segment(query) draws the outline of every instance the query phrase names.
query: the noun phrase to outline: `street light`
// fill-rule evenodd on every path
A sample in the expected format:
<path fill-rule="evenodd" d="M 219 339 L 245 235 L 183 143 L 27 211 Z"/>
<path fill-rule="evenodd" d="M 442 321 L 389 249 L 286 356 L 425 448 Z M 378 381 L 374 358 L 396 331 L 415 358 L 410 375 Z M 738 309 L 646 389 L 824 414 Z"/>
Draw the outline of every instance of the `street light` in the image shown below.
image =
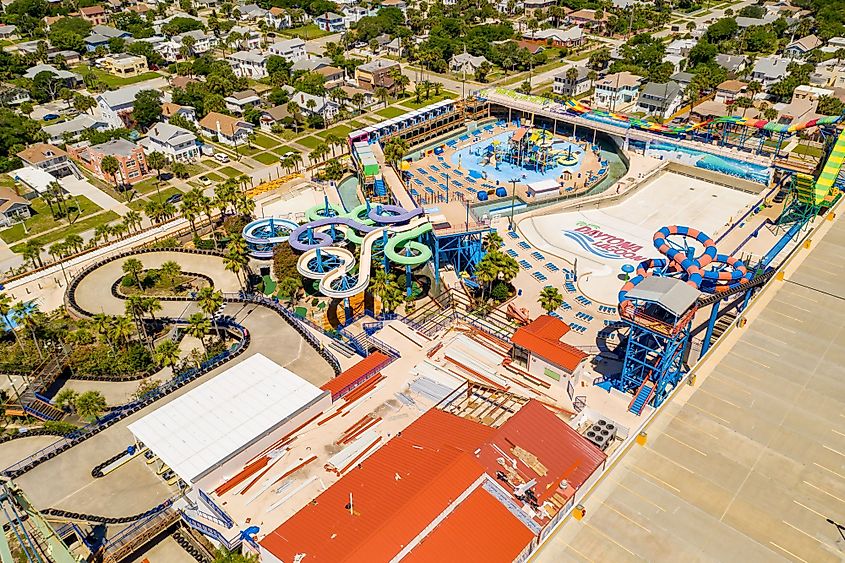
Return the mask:
<path fill-rule="evenodd" d="M 515 189 L 518 179 L 515 178 L 510 180 L 512 184 L 511 202 L 510 225 L 510 230 L 514 231 L 514 222 L 515 200 Z"/>

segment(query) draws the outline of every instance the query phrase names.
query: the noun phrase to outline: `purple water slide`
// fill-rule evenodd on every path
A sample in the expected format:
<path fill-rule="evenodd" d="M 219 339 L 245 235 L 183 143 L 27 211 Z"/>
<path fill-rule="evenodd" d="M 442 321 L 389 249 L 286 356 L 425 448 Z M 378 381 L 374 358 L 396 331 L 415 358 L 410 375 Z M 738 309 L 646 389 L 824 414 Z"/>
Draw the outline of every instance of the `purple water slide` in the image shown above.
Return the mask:
<path fill-rule="evenodd" d="M 368 226 L 361 223 L 350 218 L 342 217 L 326 217 L 300 226 L 290 234 L 288 241 L 292 248 L 298 251 L 302 251 L 329 246 L 333 243 L 332 237 L 327 233 L 314 230 L 311 237 L 315 240 L 314 244 L 300 239 L 310 229 L 315 229 L 332 225 L 340 225 L 350 227 L 361 232 L 366 233 L 373 231 L 375 227 Z"/>
<path fill-rule="evenodd" d="M 415 208 L 411 210 L 407 210 L 402 207 L 393 205 L 376 205 L 371 208 L 368 217 L 377 224 L 383 225 L 401 223 L 407 222 L 414 218 L 424 214 L 424 209 L 420 207 Z"/>

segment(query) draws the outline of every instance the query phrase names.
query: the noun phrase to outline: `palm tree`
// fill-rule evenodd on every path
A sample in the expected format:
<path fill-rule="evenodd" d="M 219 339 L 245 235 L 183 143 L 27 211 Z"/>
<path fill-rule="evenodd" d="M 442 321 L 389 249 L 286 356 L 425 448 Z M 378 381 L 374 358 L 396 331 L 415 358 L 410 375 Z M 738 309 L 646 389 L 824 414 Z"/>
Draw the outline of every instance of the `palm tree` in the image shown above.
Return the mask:
<path fill-rule="evenodd" d="M 179 348 L 178 344 L 169 339 L 167 339 L 157 346 L 153 355 L 154 363 L 160 368 L 170 367 L 175 376 L 175 366 L 179 359 Z"/>
<path fill-rule="evenodd" d="M 335 156 L 335 146 L 342 146 L 343 141 L 336 135 L 332 133 L 328 133 L 325 137 L 325 141 L 328 146 L 331 150 L 332 156 L 333 159 Z"/>
<path fill-rule="evenodd" d="M 100 313 L 93 316 L 93 323 L 94 329 L 106 342 L 113 352 L 115 348 L 112 338 L 112 327 L 114 323 L 114 317 Z"/>
<path fill-rule="evenodd" d="M 486 252 L 490 252 L 495 250 L 498 251 L 502 244 L 503 240 L 501 236 L 495 231 L 489 231 L 485 237 L 483 243 L 483 248 Z"/>
<path fill-rule="evenodd" d="M 34 268 L 39 267 L 43 267 L 43 262 L 41 258 L 41 254 L 44 250 L 44 246 L 36 239 L 31 239 L 25 243 L 24 248 L 22 253 L 26 259 L 30 260 Z"/>
<path fill-rule="evenodd" d="M 108 242 L 109 236 L 111 232 L 110 227 L 108 223 L 102 224 L 96 226 L 94 230 L 94 241 L 103 240 L 103 242 Z"/>
<path fill-rule="evenodd" d="M 167 260 L 159 268 L 160 274 L 172 285 L 175 281 L 182 273 L 182 268 L 178 263 L 172 260 Z"/>
<path fill-rule="evenodd" d="M 65 237 L 64 243 L 67 248 L 72 249 L 77 252 L 81 250 L 84 244 L 84 239 L 79 235 L 74 233 Z"/>
<path fill-rule="evenodd" d="M 756 95 L 762 91 L 762 86 L 760 82 L 754 80 L 749 82 L 747 86 L 747 90 L 750 94 L 752 99 L 754 99 Z"/>
<path fill-rule="evenodd" d="M 75 390 L 68 388 L 63 388 L 53 398 L 53 404 L 57 407 L 63 410 L 66 409 L 72 409 L 79 394 Z"/>
<path fill-rule="evenodd" d="M 575 92 L 576 82 L 578 78 L 578 70 L 573 66 L 566 71 L 565 76 L 567 80 L 570 90 L 570 95 L 574 95 Z"/>
<path fill-rule="evenodd" d="M 491 260 L 482 259 L 476 266 L 475 271 L 475 276 L 477 281 L 482 287 L 482 299 L 486 301 L 486 295 L 490 285 L 498 276 L 498 272 Z"/>
<path fill-rule="evenodd" d="M 120 191 L 120 184 L 117 173 L 120 171 L 120 164 L 116 157 L 107 154 L 100 162 L 100 169 L 105 174 L 112 177 L 117 191 Z"/>
<path fill-rule="evenodd" d="M 135 329 L 135 325 L 132 319 L 127 316 L 115 316 L 111 328 L 111 332 L 114 340 L 125 345 L 131 338 Z"/>
<path fill-rule="evenodd" d="M 43 359 L 43 355 L 38 340 L 36 333 L 38 326 L 37 318 L 38 306 L 34 301 L 29 303 L 19 302 L 12 306 L 11 310 L 14 314 L 17 320 L 19 326 L 23 326 L 29 329 L 32 339 L 40 358 Z"/>
<path fill-rule="evenodd" d="M 406 140 L 397 137 L 390 140 L 384 148 L 384 154 L 386 159 L 395 166 L 404 158 L 408 151 L 408 145 Z"/>
<path fill-rule="evenodd" d="M 149 167 L 156 170 L 156 190 L 160 201 L 161 198 L 160 190 L 161 176 L 161 171 L 167 164 L 167 158 L 162 152 L 154 151 L 146 155 L 146 160 Z"/>
<path fill-rule="evenodd" d="M 289 306 L 295 302 L 299 290 L 302 286 L 301 280 L 293 277 L 286 277 L 279 281 L 277 287 L 278 295 L 282 295 L 287 297 Z"/>
<path fill-rule="evenodd" d="M 377 98 L 383 102 L 385 108 L 388 106 L 389 94 L 388 90 L 383 87 L 377 87 L 374 93 Z"/>
<path fill-rule="evenodd" d="M 83 419 L 89 419 L 93 418 L 98 420 L 100 415 L 106 410 L 107 406 L 106 400 L 99 391 L 87 391 L 75 397 L 74 404 L 76 413 Z"/>
<path fill-rule="evenodd" d="M 200 209 L 198 201 L 198 197 L 203 195 L 201 190 L 197 188 L 194 188 L 186 193 L 182 200 L 180 210 L 182 217 L 189 221 L 193 235 L 193 239 L 197 237 L 196 224 L 196 220 L 200 213 Z"/>
<path fill-rule="evenodd" d="M 0 293 L 0 314 L 11 331 L 21 350 L 25 354 L 25 350 L 17 332 L 13 327 L 12 320 L 9 315 L 12 312 L 13 306 L 11 297 L 5 293 Z"/>
<path fill-rule="evenodd" d="M 139 228 L 142 220 L 140 213 L 134 210 L 130 210 L 123 218 L 124 223 L 128 228 L 132 228 L 136 233 Z"/>
<path fill-rule="evenodd" d="M 560 307 L 563 302 L 563 297 L 558 289 L 552 286 L 545 286 L 538 297 L 538 302 L 547 313 L 550 313 Z"/>
<path fill-rule="evenodd" d="M 143 323 L 144 303 L 144 299 L 142 295 L 129 295 L 125 301 L 125 310 L 126 314 L 131 316 L 139 333 L 143 335 L 145 340 L 151 347 L 152 345 Z"/>
<path fill-rule="evenodd" d="M 211 330 L 211 321 L 202 313 L 198 312 L 193 314 L 187 319 L 188 325 L 185 332 L 191 336 L 199 339 L 205 350 L 207 355 L 208 351 L 205 338 Z"/>
<path fill-rule="evenodd" d="M 248 259 L 246 249 L 239 246 L 230 245 L 224 258 L 224 266 L 225 270 L 234 272 L 242 288 L 245 287 L 245 283 L 241 281 L 240 272 L 245 269 L 248 262 Z"/>
<path fill-rule="evenodd" d="M 162 306 L 160 300 L 154 297 L 143 297 L 142 303 L 143 313 L 150 315 L 152 321 L 155 322 L 156 320 L 155 313 L 162 310 Z"/>
<path fill-rule="evenodd" d="M 140 278 L 140 274 L 144 269 L 142 262 L 136 258 L 129 258 L 122 264 L 122 270 L 124 273 L 133 277 L 141 292 L 144 292 L 144 288 Z"/>
<path fill-rule="evenodd" d="M 214 204 L 213 200 L 201 193 L 196 197 L 196 205 L 205 212 L 211 232 L 212 238 L 216 249 L 217 246 L 217 238 L 212 217 L 213 217 L 212 209 Z"/>
<path fill-rule="evenodd" d="M 202 287 L 197 294 L 197 301 L 201 310 L 211 319 L 216 311 L 222 306 L 224 299 L 221 291 L 216 291 L 211 287 Z M 221 337 L 219 326 L 215 325 L 218 338 Z"/>

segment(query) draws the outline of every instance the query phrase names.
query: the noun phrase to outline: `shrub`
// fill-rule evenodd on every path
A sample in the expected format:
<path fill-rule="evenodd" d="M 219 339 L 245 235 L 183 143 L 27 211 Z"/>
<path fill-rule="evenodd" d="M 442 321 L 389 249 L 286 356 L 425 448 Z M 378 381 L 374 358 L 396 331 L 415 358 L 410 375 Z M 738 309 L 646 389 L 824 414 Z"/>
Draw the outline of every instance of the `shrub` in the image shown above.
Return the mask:
<path fill-rule="evenodd" d="M 505 301 L 510 295 L 510 290 L 507 284 L 501 281 L 497 281 L 492 287 L 490 293 L 491 298 L 499 302 Z"/>
<path fill-rule="evenodd" d="M 299 257 L 293 249 L 287 244 L 279 244 L 274 248 L 273 259 L 273 271 L 276 279 L 279 280 L 289 277 L 299 278 L 299 274 L 296 265 Z"/>
<path fill-rule="evenodd" d="M 71 423 L 59 421 L 48 421 L 44 423 L 44 428 L 49 431 L 54 432 L 61 435 L 66 435 L 78 429 L 78 426 Z"/>
<path fill-rule="evenodd" d="M 126 288 L 130 287 L 135 286 L 135 282 L 134 278 L 130 275 L 126 274 L 122 279 L 121 282 L 121 286 Z"/>
<path fill-rule="evenodd" d="M 241 215 L 233 215 L 235 216 L 230 216 L 225 219 L 222 227 L 229 237 L 242 232 L 244 227 L 248 224 L 250 220 L 249 217 Z"/>
<path fill-rule="evenodd" d="M 202 250 L 215 250 L 215 243 L 213 240 L 201 239 L 195 242 L 196 248 Z"/>

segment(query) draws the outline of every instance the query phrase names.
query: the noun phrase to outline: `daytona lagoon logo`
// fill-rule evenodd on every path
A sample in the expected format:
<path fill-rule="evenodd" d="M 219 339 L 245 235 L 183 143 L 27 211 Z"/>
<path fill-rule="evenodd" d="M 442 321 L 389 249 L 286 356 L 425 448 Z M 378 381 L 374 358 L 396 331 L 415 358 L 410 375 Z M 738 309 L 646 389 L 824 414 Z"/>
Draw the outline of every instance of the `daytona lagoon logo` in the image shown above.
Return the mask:
<path fill-rule="evenodd" d="M 563 230 L 563 234 L 587 252 L 599 257 L 610 260 L 631 260 L 642 261 L 648 257 L 639 254 L 643 246 L 601 230 L 595 225 L 578 222 L 576 228 Z"/>

